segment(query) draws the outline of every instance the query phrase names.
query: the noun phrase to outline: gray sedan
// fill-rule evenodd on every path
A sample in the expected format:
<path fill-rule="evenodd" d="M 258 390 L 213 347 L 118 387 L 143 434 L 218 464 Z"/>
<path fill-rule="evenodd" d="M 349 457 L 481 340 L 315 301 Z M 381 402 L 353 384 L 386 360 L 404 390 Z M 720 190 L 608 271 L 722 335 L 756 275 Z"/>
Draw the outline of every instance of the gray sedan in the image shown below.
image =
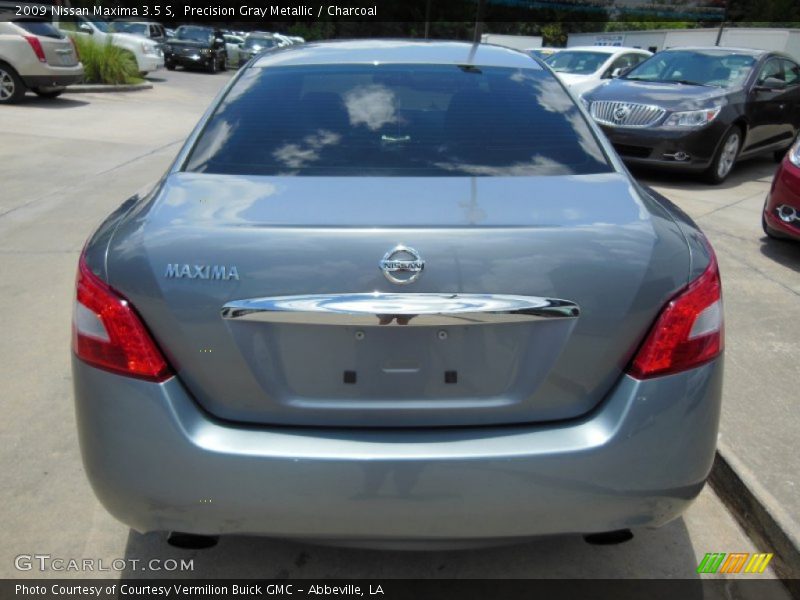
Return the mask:
<path fill-rule="evenodd" d="M 702 489 L 714 456 L 721 397 L 723 332 L 720 278 L 713 251 L 695 224 L 665 199 L 633 181 L 595 125 L 550 72 L 524 53 L 493 46 L 379 40 L 314 43 L 258 56 L 219 95 L 162 180 L 147 195 L 126 201 L 94 232 L 79 260 L 73 327 L 73 368 L 78 427 L 86 472 L 99 499 L 114 516 L 139 532 L 168 531 L 201 536 L 242 533 L 366 544 L 470 544 L 571 532 L 598 533 L 664 524 L 680 515 Z"/>

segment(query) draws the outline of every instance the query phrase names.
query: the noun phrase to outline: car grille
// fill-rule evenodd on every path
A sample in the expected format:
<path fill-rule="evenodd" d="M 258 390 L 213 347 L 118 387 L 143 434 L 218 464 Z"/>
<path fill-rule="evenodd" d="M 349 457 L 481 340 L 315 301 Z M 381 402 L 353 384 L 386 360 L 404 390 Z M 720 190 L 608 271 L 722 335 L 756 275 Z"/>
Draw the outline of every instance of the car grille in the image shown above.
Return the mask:
<path fill-rule="evenodd" d="M 597 121 L 606 125 L 626 127 L 649 127 L 659 121 L 664 115 L 666 111 L 658 106 L 616 101 L 596 101 L 591 103 L 591 115 Z"/>

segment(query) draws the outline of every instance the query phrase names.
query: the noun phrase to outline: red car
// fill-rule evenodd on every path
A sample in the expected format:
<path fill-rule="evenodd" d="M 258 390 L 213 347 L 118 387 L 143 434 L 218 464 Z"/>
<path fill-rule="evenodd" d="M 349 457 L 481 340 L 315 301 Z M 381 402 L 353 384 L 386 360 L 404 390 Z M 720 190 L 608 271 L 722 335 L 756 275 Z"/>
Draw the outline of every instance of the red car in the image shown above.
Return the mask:
<path fill-rule="evenodd" d="M 789 150 L 783 159 L 774 177 L 770 192 L 766 201 L 762 217 L 762 225 L 765 232 L 769 237 L 782 239 L 791 238 L 800 240 L 800 139 Z"/>

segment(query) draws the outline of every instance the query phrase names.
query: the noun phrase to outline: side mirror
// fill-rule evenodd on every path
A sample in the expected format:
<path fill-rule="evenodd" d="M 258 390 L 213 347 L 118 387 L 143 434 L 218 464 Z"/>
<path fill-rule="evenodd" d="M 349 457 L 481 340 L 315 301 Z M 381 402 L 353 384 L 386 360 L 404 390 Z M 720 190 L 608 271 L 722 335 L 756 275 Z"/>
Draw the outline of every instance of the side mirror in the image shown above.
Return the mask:
<path fill-rule="evenodd" d="M 78 31 L 81 33 L 85 33 L 91 35 L 93 35 L 94 31 L 93 28 L 87 23 L 83 22 L 78 25 Z"/>
<path fill-rule="evenodd" d="M 767 91 L 772 92 L 781 90 L 787 87 L 786 81 L 782 80 L 775 77 L 768 77 L 761 83 L 753 87 L 757 91 Z"/>
<path fill-rule="evenodd" d="M 627 67 L 620 67 L 613 70 L 611 74 L 611 78 L 618 78 L 623 76 L 630 72 L 633 67 L 629 66 Z"/>

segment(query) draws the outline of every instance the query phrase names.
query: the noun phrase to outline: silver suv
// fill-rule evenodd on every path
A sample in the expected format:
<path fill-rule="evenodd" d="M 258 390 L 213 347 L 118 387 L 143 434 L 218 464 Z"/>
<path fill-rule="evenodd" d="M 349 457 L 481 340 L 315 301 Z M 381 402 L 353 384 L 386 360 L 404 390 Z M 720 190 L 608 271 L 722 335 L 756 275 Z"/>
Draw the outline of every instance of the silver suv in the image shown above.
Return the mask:
<path fill-rule="evenodd" d="M 24 20 L 0 21 L 0 104 L 17 102 L 23 98 L 26 91 L 30 90 L 43 97 L 54 98 L 61 94 L 66 86 L 83 81 L 84 71 L 73 42 L 48 22 L 28 19 Z M 9 16 L 0 7 L 0 18 Z"/>

